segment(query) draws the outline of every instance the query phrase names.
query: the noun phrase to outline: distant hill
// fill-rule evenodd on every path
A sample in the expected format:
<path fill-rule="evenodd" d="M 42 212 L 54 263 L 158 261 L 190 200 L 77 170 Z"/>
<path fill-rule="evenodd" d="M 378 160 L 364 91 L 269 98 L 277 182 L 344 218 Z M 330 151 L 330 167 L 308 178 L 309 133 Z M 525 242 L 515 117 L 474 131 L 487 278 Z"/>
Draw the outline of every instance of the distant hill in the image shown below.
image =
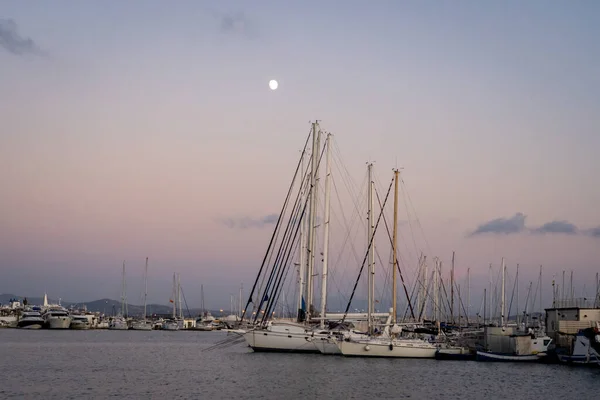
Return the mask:
<path fill-rule="evenodd" d="M 104 313 L 110 315 L 121 310 L 121 301 L 106 298 L 88 302 L 83 302 L 75 303 L 62 300 L 61 305 L 67 308 L 72 307 L 82 308 L 85 306 L 88 311 Z M 168 315 L 172 313 L 172 305 L 149 304 L 147 307 L 147 312 L 149 315 L 153 314 Z M 139 305 L 127 304 L 127 311 L 129 316 L 139 316 L 143 315 L 143 305 Z M 0 294 L 0 304 L 8 304 L 11 299 L 17 299 L 22 302 L 25 297 L 12 294 Z M 43 297 L 27 297 L 28 304 L 33 305 L 39 305 L 43 304 Z M 199 316 L 202 310 L 195 308 L 189 308 L 189 314 L 192 316 Z M 213 316 L 217 316 L 222 313 L 218 310 L 209 310 Z M 54 299 L 48 298 L 49 303 L 57 304 L 59 299 Z M 188 316 L 188 309 L 184 308 L 184 316 Z M 227 310 L 224 310 L 223 314 L 227 315 L 231 313 Z"/>

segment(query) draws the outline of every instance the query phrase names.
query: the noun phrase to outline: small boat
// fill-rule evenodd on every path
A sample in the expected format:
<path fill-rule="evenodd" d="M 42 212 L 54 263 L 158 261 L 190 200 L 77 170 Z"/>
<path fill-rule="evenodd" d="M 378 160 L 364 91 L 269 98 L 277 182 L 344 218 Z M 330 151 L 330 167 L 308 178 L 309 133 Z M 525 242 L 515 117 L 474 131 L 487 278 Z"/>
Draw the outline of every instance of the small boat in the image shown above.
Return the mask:
<path fill-rule="evenodd" d="M 90 324 L 88 318 L 84 315 L 72 315 L 72 321 L 71 319 L 70 329 L 79 330 L 86 330 L 90 328 Z"/>
<path fill-rule="evenodd" d="M 597 322 L 595 328 L 588 328 L 580 330 L 574 338 L 570 355 L 562 354 L 557 354 L 557 357 L 560 363 L 575 365 L 600 366 L 600 322 Z"/>
<path fill-rule="evenodd" d="M 145 320 L 140 320 L 132 322 L 131 327 L 132 330 L 151 331 L 153 328 L 153 323 L 144 319 Z"/>
<path fill-rule="evenodd" d="M 128 330 L 129 328 L 127 322 L 125 318 L 121 316 L 116 316 L 118 317 L 113 317 L 109 323 L 108 329 L 111 330 Z"/>
<path fill-rule="evenodd" d="M 17 324 L 17 328 L 26 329 L 41 329 L 44 324 L 44 320 L 41 316 L 39 312 L 23 312 Z"/>
<path fill-rule="evenodd" d="M 542 353 L 522 355 L 507 354 L 481 351 L 476 351 L 476 361 L 514 361 L 537 362 L 548 355 L 546 353 Z"/>
<path fill-rule="evenodd" d="M 475 360 L 476 356 L 470 349 L 464 347 L 454 346 L 450 346 L 446 347 L 441 347 L 436 351 L 435 358 L 439 360 Z"/>
<path fill-rule="evenodd" d="M 55 306 L 47 309 L 43 316 L 45 323 L 45 327 L 52 329 L 68 329 L 70 326 L 72 318 L 66 309 L 60 306 Z"/>

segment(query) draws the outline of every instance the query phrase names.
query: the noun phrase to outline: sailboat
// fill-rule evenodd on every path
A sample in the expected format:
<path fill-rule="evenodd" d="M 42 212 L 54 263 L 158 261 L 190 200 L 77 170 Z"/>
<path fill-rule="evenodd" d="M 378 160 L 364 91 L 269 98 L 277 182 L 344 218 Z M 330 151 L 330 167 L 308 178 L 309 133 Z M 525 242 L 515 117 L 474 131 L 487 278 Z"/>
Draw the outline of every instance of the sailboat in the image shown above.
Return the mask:
<path fill-rule="evenodd" d="M 126 318 L 127 311 L 126 310 L 126 292 L 125 269 L 125 261 L 123 261 L 122 274 L 122 283 L 121 306 L 121 312 L 117 316 L 113 317 L 109 323 L 108 329 L 113 330 L 125 330 L 129 329 Z"/>
<path fill-rule="evenodd" d="M 298 322 L 284 321 L 272 321 L 263 317 L 260 324 L 256 327 L 247 331 L 243 336 L 250 348 L 257 352 L 283 352 L 320 353 L 313 343 L 316 334 L 317 338 L 321 335 L 315 332 L 310 324 L 311 306 L 313 294 L 312 278 L 314 269 L 315 230 L 317 205 L 316 204 L 316 181 L 318 177 L 318 171 L 320 140 L 320 131 L 318 122 L 314 122 L 311 129 L 312 143 L 312 152 L 310 165 L 310 181 L 305 192 L 303 194 L 304 180 L 302 179 L 300 191 L 300 206 L 302 210 L 298 230 L 300 230 L 300 266 L 301 270 L 298 318 Z M 306 253 L 305 255 L 304 238 L 305 220 L 302 215 L 308 200 L 308 237 L 306 241 Z M 308 143 L 308 138 L 298 166 L 304 173 L 303 162 Z M 261 304 L 269 301 L 269 296 L 265 291 Z M 327 136 L 328 161 L 330 157 L 329 145 L 330 135 Z M 265 310 L 258 308 L 260 318 L 260 313 L 265 314 Z M 309 306 L 307 311 L 306 303 L 305 299 L 308 299 Z M 267 302 L 267 318 L 270 310 Z M 303 260 L 306 254 L 307 259 Z"/>
<path fill-rule="evenodd" d="M 400 337 L 401 327 L 396 324 L 397 306 L 396 302 L 397 292 L 397 280 L 396 276 L 397 262 L 398 193 L 399 171 L 394 169 L 394 183 L 395 187 L 394 204 L 393 247 L 392 307 L 383 334 L 379 336 L 372 336 L 365 338 L 346 338 L 335 341 L 342 355 L 347 356 L 378 357 L 407 358 L 436 358 L 437 345 L 421 339 L 409 339 Z M 371 177 L 371 164 L 369 170 L 369 237 L 370 241 L 369 252 L 369 264 L 368 275 L 369 279 L 368 332 L 371 336 L 374 331 L 372 315 L 374 310 L 374 270 L 375 256 L 372 243 L 375 231 L 373 216 L 373 181 Z"/>
<path fill-rule="evenodd" d="M 146 257 L 145 267 L 144 280 L 144 311 L 143 320 L 135 321 L 132 324 L 131 329 L 136 330 L 148 331 L 152 330 L 153 326 L 151 322 L 147 320 L 147 285 L 148 263 L 148 257 Z"/>
<path fill-rule="evenodd" d="M 547 357 L 549 348 L 552 343 L 552 339 L 548 336 L 544 335 L 538 337 L 532 333 L 526 332 L 516 332 L 511 328 L 506 326 L 505 309 L 505 290 L 506 268 L 504 258 L 502 258 L 501 269 L 502 274 L 501 291 L 501 318 L 500 327 L 485 327 L 484 332 L 486 339 L 486 345 L 487 349 L 476 351 L 476 361 L 508 361 L 537 362 Z M 492 337 L 494 340 L 487 340 Z"/>
<path fill-rule="evenodd" d="M 182 314 L 181 301 L 180 283 L 179 278 L 179 274 L 173 273 L 173 294 L 170 300 L 173 304 L 173 308 L 172 319 L 164 321 L 162 325 L 163 330 L 175 331 L 180 329 L 180 320 L 182 320 L 181 314 L 178 319 L 178 304 L 179 306 L 179 313 Z"/>

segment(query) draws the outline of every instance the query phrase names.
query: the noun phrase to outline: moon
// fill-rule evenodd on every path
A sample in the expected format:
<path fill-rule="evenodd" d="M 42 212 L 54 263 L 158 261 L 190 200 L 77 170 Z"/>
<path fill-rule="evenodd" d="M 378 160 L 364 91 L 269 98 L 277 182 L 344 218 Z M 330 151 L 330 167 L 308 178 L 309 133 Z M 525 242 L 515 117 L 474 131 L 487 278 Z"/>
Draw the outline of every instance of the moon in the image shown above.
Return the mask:
<path fill-rule="evenodd" d="M 272 90 L 276 90 L 278 87 L 278 82 L 275 80 L 270 80 L 269 83 L 269 88 Z"/>

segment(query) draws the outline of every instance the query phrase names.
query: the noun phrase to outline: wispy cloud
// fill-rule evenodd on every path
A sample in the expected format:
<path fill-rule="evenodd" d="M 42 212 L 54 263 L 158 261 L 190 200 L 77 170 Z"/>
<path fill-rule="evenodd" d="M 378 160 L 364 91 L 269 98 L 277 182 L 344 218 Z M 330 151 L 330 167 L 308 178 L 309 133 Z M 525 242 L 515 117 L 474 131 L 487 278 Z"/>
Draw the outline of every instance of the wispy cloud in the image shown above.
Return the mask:
<path fill-rule="evenodd" d="M 472 236 L 484 234 L 513 234 L 523 232 L 525 229 L 525 222 L 526 216 L 520 212 L 509 218 L 498 218 L 481 224 L 472 232 L 467 236 Z"/>
<path fill-rule="evenodd" d="M 222 34 L 237 35 L 247 37 L 255 37 L 256 32 L 252 23 L 248 17 L 246 16 L 244 12 L 223 12 L 212 9 L 206 10 L 215 18 L 219 21 L 219 30 Z"/>
<path fill-rule="evenodd" d="M 537 228 L 531 229 L 531 232 L 541 234 L 571 234 L 569 235 L 577 234 L 579 231 L 577 227 L 573 224 L 567 221 L 554 221 L 546 223 L 541 226 Z"/>
<path fill-rule="evenodd" d="M 224 225 L 231 229 L 236 229 L 263 228 L 270 225 L 273 225 L 277 222 L 278 216 L 277 214 L 270 214 L 265 216 L 257 218 L 247 217 L 248 216 L 240 217 L 235 217 L 219 218 L 218 221 Z"/>
<path fill-rule="evenodd" d="M 526 227 L 525 223 L 526 217 L 523 213 L 516 213 L 513 217 L 507 218 L 498 218 L 484 223 L 480 225 L 472 232 L 466 235 L 470 237 L 485 234 L 515 234 L 527 232 L 534 234 L 554 234 L 577 235 L 583 235 L 596 238 L 600 238 L 600 226 L 590 229 L 584 230 L 580 229 L 574 224 L 565 220 L 557 220 L 546 223 L 538 227 L 532 228 Z"/>
<path fill-rule="evenodd" d="M 596 238 L 600 238 L 600 226 L 593 228 L 586 231 L 585 232 L 587 235 Z"/>
<path fill-rule="evenodd" d="M 44 53 L 33 40 L 34 39 L 22 37 L 19 33 L 18 27 L 15 21 L 11 19 L 4 19 L 0 18 L 0 47 L 15 55 L 23 55 L 28 54 L 43 55 Z"/>

